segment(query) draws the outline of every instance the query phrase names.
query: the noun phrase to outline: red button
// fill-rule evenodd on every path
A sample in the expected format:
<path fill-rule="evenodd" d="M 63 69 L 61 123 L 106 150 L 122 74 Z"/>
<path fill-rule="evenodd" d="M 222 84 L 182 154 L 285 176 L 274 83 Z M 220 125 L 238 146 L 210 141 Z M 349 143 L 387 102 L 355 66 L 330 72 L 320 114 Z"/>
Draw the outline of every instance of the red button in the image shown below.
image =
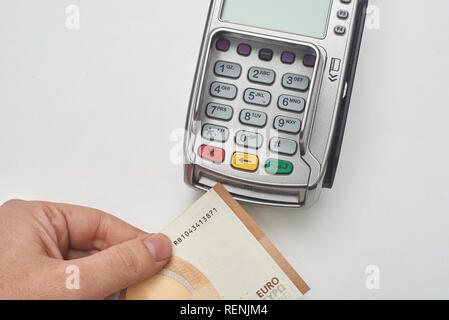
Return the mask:
<path fill-rule="evenodd" d="M 221 163 L 224 161 L 225 155 L 225 151 L 222 149 L 209 146 L 205 145 L 202 145 L 199 150 L 199 153 L 202 158 L 212 161 L 212 162 Z"/>

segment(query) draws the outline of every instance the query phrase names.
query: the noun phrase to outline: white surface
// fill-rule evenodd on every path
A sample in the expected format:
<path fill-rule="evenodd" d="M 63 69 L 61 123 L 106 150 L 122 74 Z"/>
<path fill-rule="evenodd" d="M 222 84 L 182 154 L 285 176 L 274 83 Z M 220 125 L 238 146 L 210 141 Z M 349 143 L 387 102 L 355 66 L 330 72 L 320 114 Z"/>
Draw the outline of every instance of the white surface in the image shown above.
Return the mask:
<path fill-rule="evenodd" d="M 209 0 L 182 1 L 112 0 L 1 0 L 0 8 L 0 202 L 12 198 L 37 199 L 76 203 L 96 207 L 115 214 L 133 224 L 148 231 L 160 230 L 184 210 L 200 195 L 182 184 L 182 166 L 171 164 L 169 154 L 176 143 L 170 140 L 171 131 L 184 127 L 186 110 Z M 448 120 L 448 19 L 449 1 L 434 0 L 429 7 L 418 1 L 398 0 L 371 0 L 381 8 L 380 30 L 366 30 L 338 175 L 333 191 L 325 191 L 319 203 L 308 211 L 288 211 L 246 206 L 247 210 L 313 288 L 307 299 L 331 298 L 449 298 L 449 212 L 447 185 L 449 179 Z M 71 32 L 65 28 L 65 6 L 75 4 L 81 8 L 81 30 Z M 365 288 L 365 268 L 372 264 L 380 266 L 381 290 L 370 291 Z"/>

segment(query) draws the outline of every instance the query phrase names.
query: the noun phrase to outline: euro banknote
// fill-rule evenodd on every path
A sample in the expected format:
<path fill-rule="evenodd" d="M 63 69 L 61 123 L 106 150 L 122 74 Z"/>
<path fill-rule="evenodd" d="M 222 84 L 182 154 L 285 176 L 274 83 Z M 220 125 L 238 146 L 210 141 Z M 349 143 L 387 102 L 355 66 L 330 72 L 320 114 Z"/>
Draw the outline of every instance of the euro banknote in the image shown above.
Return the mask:
<path fill-rule="evenodd" d="M 151 278 L 122 292 L 122 298 L 132 300 L 270 300 L 299 299 L 309 290 L 308 286 L 240 205 L 233 198 L 222 185 L 218 184 L 203 196 L 166 228 L 162 232 L 171 239 L 173 247 L 173 257 L 163 270 Z"/>

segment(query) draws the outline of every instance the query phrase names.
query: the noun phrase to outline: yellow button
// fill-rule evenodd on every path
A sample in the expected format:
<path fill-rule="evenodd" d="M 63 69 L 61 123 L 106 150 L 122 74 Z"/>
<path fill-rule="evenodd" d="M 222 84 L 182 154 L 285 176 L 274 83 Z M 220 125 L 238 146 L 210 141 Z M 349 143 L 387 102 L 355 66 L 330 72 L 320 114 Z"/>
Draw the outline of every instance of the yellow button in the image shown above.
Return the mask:
<path fill-rule="evenodd" d="M 258 169 L 259 161 L 258 157 L 254 155 L 249 154 L 245 153 L 237 152 L 233 154 L 232 165 L 232 166 L 237 169 L 254 172 Z"/>

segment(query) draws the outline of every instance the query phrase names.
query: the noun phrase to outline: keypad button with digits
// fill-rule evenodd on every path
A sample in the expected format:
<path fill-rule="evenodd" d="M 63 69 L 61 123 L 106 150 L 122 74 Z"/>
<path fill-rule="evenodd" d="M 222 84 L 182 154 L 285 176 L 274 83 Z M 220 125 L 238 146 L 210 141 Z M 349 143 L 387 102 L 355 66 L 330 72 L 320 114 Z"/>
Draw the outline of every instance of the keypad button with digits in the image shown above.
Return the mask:
<path fill-rule="evenodd" d="M 315 67 L 318 63 L 317 58 L 310 49 L 289 44 L 272 46 L 255 40 L 221 37 L 215 40 L 207 67 L 206 85 L 209 89 L 202 104 L 204 120 L 202 131 L 203 142 L 197 146 L 200 157 L 215 165 L 227 165 L 234 169 L 251 174 L 257 171 L 273 176 L 283 176 L 293 174 L 300 147 L 300 135 L 307 108 L 311 81 Z M 342 10 L 339 14 L 340 19 L 345 19 L 347 11 Z"/>
<path fill-rule="evenodd" d="M 244 96 L 244 100 L 246 103 L 255 105 L 264 106 L 264 107 L 269 105 L 271 101 L 271 96 L 270 92 L 262 90 L 254 89 L 250 88 L 245 90 Z"/>
<path fill-rule="evenodd" d="M 215 103 L 210 103 L 207 105 L 206 112 L 207 116 L 212 119 L 216 119 L 220 120 L 227 121 L 231 120 L 233 116 L 233 109 L 231 106 Z"/>
<path fill-rule="evenodd" d="M 260 134 L 253 132 L 247 131 L 241 130 L 243 131 L 239 131 L 236 135 L 236 142 L 237 144 L 246 148 L 258 149 L 262 147 L 263 143 L 263 136 Z"/>
<path fill-rule="evenodd" d="M 279 98 L 278 103 L 278 107 L 281 109 L 294 112 L 300 113 L 304 111 L 305 110 L 306 102 L 304 98 L 300 97 L 293 96 L 287 95 L 281 95 Z"/>
<path fill-rule="evenodd" d="M 267 85 L 271 85 L 274 83 L 276 74 L 275 75 L 275 71 L 268 69 L 256 67 L 252 67 L 249 71 L 248 74 L 248 78 L 251 82 L 263 84 Z"/>
<path fill-rule="evenodd" d="M 239 64 L 228 62 L 222 61 L 218 61 L 215 66 L 215 70 L 214 70 L 216 75 L 219 76 L 235 79 L 237 79 L 240 77 L 242 70 L 241 66 Z"/>
<path fill-rule="evenodd" d="M 282 86 L 283 84 L 284 88 L 299 91 L 306 91 L 309 89 L 310 79 L 307 77 L 302 75 L 290 73 L 288 73 L 283 76 L 282 82 Z"/>
<path fill-rule="evenodd" d="M 236 98 L 237 94 L 237 87 L 234 85 L 218 82 L 214 82 L 211 86 L 210 92 L 212 96 L 229 100 L 232 100 Z"/>
<path fill-rule="evenodd" d="M 249 125 L 250 126 L 262 128 L 266 126 L 268 117 L 266 113 L 254 110 L 244 109 L 241 111 L 240 118 L 240 122 L 243 124 Z"/>
<path fill-rule="evenodd" d="M 298 119 L 283 116 L 279 116 L 275 118 L 274 123 L 274 128 L 282 132 L 290 133 L 293 134 L 297 134 L 300 132 L 301 126 L 301 121 Z"/>

